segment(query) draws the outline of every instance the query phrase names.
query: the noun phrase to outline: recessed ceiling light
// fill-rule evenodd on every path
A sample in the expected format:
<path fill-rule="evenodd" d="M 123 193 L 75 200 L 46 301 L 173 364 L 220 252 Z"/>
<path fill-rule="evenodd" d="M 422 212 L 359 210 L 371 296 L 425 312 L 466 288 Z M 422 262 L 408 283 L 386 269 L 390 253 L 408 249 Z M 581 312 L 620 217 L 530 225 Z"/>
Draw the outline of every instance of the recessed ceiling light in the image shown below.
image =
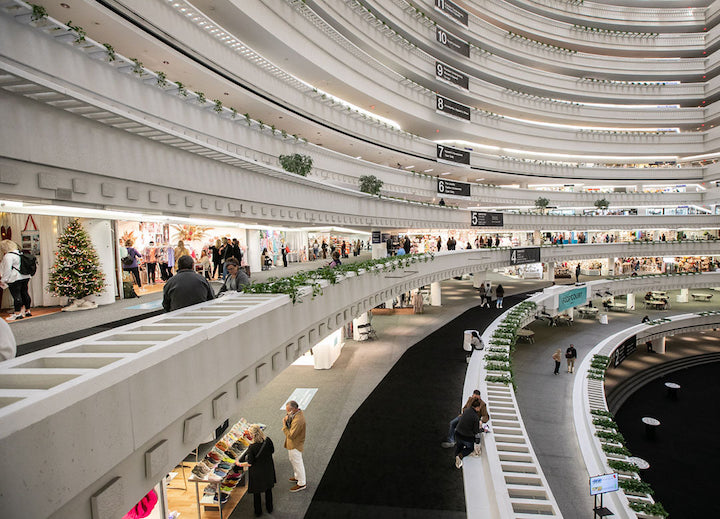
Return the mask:
<path fill-rule="evenodd" d="M 479 178 L 475 179 L 476 183 L 477 182 L 484 180 L 484 178 Z"/>
<path fill-rule="evenodd" d="M 433 170 L 433 168 L 428 169 L 424 170 L 425 173 L 432 172 Z"/>
<path fill-rule="evenodd" d="M 447 175 L 451 173 L 449 172 L 443 172 L 445 173 L 441 173 L 441 175 Z"/>
<path fill-rule="evenodd" d="M 411 169 L 415 167 L 416 166 L 412 165 L 411 166 L 407 166 L 403 169 Z"/>

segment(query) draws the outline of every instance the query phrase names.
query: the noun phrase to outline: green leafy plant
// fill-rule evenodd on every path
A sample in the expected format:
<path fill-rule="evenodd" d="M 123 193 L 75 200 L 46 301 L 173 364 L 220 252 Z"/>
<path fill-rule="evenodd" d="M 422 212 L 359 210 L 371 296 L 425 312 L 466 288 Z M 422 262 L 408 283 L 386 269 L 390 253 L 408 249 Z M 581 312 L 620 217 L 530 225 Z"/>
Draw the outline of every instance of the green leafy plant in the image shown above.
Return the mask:
<path fill-rule="evenodd" d="M 304 177 L 308 175 L 311 170 L 313 162 L 312 157 L 298 154 L 284 155 L 280 155 L 279 158 L 280 163 L 284 170 Z"/>
<path fill-rule="evenodd" d="M 508 384 L 512 382 L 511 378 L 509 377 L 491 375 L 487 375 L 485 379 L 488 382 L 495 382 L 499 383 Z"/>
<path fill-rule="evenodd" d="M 624 444 L 625 440 L 622 434 L 618 432 L 596 431 L 595 435 L 602 440 L 610 441 L 616 443 Z"/>
<path fill-rule="evenodd" d="M 214 102 L 213 112 L 214 111 L 217 113 L 221 113 L 223 108 L 223 105 L 221 101 L 217 99 L 216 99 L 212 101 Z"/>
<path fill-rule="evenodd" d="M 664 508 L 662 504 L 658 502 L 652 503 L 653 504 L 644 502 L 640 503 L 636 502 L 631 502 L 630 506 L 634 511 L 643 513 L 649 515 L 664 517 L 668 517 L 668 512 Z"/>
<path fill-rule="evenodd" d="M 163 87 L 167 85 L 168 84 L 167 77 L 165 73 L 161 71 L 156 71 L 157 77 L 157 86 Z"/>
<path fill-rule="evenodd" d="M 65 25 L 69 27 L 69 29 L 75 32 L 76 36 L 73 43 L 80 43 L 85 41 L 87 33 L 82 27 L 72 25 L 72 21 L 68 21 Z"/>
<path fill-rule="evenodd" d="M 188 92 L 186 87 L 185 87 L 183 83 L 176 81 L 175 84 L 176 84 L 178 88 L 178 92 L 181 96 L 186 97 L 188 96 Z"/>
<path fill-rule="evenodd" d="M 34 4 L 29 4 L 32 8 L 31 21 L 38 21 L 47 17 L 48 15 L 46 9 L 42 6 Z"/>
<path fill-rule="evenodd" d="M 618 425 L 612 420 L 605 418 L 595 418 L 591 421 L 594 425 L 610 429 L 618 430 Z"/>
<path fill-rule="evenodd" d="M 234 108 L 230 108 L 231 112 L 231 118 L 234 119 L 237 117 L 238 111 Z"/>
<path fill-rule="evenodd" d="M 112 62 L 116 60 L 116 54 L 114 48 L 111 44 L 107 43 L 103 43 L 103 45 L 106 49 L 107 56 L 109 62 Z"/>
<path fill-rule="evenodd" d="M 534 203 L 536 208 L 537 208 L 544 212 L 548 206 L 550 202 L 549 199 L 542 197 L 537 198 Z"/>
<path fill-rule="evenodd" d="M 509 363 L 489 362 L 485 364 L 485 366 L 488 371 L 508 371 L 508 372 L 512 371 Z"/>
<path fill-rule="evenodd" d="M 364 175 L 359 177 L 359 185 L 360 191 L 373 195 L 379 195 L 384 182 L 373 175 Z"/>
<path fill-rule="evenodd" d="M 510 361 L 510 357 L 506 354 L 502 354 L 496 353 L 498 354 L 488 354 L 484 357 L 486 361 L 493 361 L 508 362 Z"/>
<path fill-rule="evenodd" d="M 603 199 L 599 199 L 594 202 L 594 206 L 600 210 L 604 211 L 607 210 L 610 204 L 608 200 L 604 198 Z"/>
<path fill-rule="evenodd" d="M 613 418 L 613 414 L 608 411 L 599 409 L 594 409 L 589 412 L 593 415 L 610 418 L 611 419 Z"/>
<path fill-rule="evenodd" d="M 207 100 L 205 94 L 202 92 L 199 91 L 195 93 L 198 95 L 197 102 L 200 104 L 205 104 L 206 100 Z"/>
<path fill-rule="evenodd" d="M 630 451 L 624 447 L 620 447 L 612 445 L 602 444 L 602 450 L 608 453 L 621 454 L 627 456 L 631 455 Z"/>
<path fill-rule="evenodd" d="M 623 490 L 639 494 L 646 494 L 653 495 L 654 491 L 649 484 L 640 480 L 634 479 L 619 479 L 619 485 Z"/>
<path fill-rule="evenodd" d="M 632 463 L 624 461 L 618 460 L 614 460 L 610 459 L 612 460 L 608 460 L 608 465 L 613 469 L 618 471 L 627 472 L 632 472 L 636 473 L 639 471 L 639 467 Z"/>
<path fill-rule="evenodd" d="M 131 60 L 134 64 L 134 66 L 132 72 L 138 75 L 139 75 L 143 74 L 144 70 L 144 66 L 142 62 L 135 58 L 131 58 Z"/>
<path fill-rule="evenodd" d="M 251 116 L 250 118 L 249 113 L 243 113 L 246 123 L 250 126 L 252 122 Z"/>

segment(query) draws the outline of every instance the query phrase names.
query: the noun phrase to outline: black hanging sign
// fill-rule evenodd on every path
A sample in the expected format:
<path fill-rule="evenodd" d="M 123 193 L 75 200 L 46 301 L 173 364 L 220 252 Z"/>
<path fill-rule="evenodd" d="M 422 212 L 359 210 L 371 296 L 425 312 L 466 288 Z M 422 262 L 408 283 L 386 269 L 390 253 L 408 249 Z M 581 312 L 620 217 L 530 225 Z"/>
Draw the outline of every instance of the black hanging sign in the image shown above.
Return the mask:
<path fill-rule="evenodd" d="M 436 38 L 439 43 L 448 48 L 466 57 L 470 57 L 470 48 L 469 43 L 451 34 L 444 29 L 438 26 L 436 29 Z"/>
<path fill-rule="evenodd" d="M 471 115 L 470 107 L 457 102 L 445 97 L 436 94 L 436 107 L 438 112 L 462 119 L 463 120 L 470 121 Z"/>
<path fill-rule="evenodd" d="M 439 61 L 436 61 L 435 68 L 437 78 L 467 90 L 469 89 L 469 77 L 461 72 Z"/>
<path fill-rule="evenodd" d="M 445 145 L 437 144 L 437 158 L 439 162 L 447 162 L 455 164 L 470 165 L 470 152 L 463 150 L 446 146 Z"/>
<path fill-rule="evenodd" d="M 517 248 L 511 249 L 510 262 L 511 265 L 515 265 L 535 263 L 540 263 L 540 247 L 525 247 L 523 248 Z"/>
<path fill-rule="evenodd" d="M 472 211 L 471 212 L 471 226 L 476 227 L 503 227 L 503 213 L 473 211 Z"/>
<path fill-rule="evenodd" d="M 435 8 L 442 13 L 454 21 L 468 27 L 468 12 L 466 11 L 450 0 L 435 0 Z"/>
<path fill-rule="evenodd" d="M 438 179 L 437 186 L 437 190 L 438 194 L 446 196 L 450 195 L 470 197 L 470 184 L 463 182 L 447 179 Z"/>

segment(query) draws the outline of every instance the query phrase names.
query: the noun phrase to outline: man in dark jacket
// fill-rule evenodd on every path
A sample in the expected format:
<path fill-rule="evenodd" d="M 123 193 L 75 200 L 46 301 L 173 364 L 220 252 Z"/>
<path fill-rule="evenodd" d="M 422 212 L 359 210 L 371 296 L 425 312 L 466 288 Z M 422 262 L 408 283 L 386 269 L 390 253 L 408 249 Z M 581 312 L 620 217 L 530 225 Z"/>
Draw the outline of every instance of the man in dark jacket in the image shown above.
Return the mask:
<path fill-rule="evenodd" d="M 166 312 L 170 312 L 182 308 L 203 302 L 214 299 L 214 293 L 205 277 L 193 271 L 194 260 L 189 256 L 181 256 L 178 260 L 178 272 L 171 278 L 166 283 L 163 290 L 163 299 L 162 306 Z"/>
<path fill-rule="evenodd" d="M 474 400 L 479 400 L 481 405 L 479 413 L 482 423 L 485 423 L 489 421 L 489 415 L 487 411 L 487 407 L 484 401 L 482 401 L 480 391 L 476 389 L 468 399 L 466 403 L 461 410 L 461 414 L 457 415 L 449 424 L 449 428 L 447 441 L 440 444 L 444 448 L 450 448 L 455 446 L 455 431 L 463 412 L 467 409 L 472 408 Z"/>
<path fill-rule="evenodd" d="M 475 440 L 480 433 L 481 428 L 480 423 L 480 413 L 482 405 L 484 405 L 480 399 L 475 399 L 471 405 L 471 407 L 465 410 L 460 417 L 455 433 L 455 464 L 457 468 L 461 468 L 463 464 L 462 458 L 474 451 Z"/>

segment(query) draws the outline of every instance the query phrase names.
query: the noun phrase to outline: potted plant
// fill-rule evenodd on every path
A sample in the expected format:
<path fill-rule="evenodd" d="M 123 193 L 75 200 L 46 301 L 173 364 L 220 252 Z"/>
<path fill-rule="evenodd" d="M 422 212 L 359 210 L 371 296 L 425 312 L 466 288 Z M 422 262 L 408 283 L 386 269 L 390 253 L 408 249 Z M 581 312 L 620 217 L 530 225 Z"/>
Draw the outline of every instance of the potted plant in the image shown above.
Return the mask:
<path fill-rule="evenodd" d="M 542 197 L 537 198 L 534 203 L 536 208 L 540 210 L 541 214 L 544 214 L 545 210 L 546 210 L 549 204 L 549 199 Z"/>
<path fill-rule="evenodd" d="M 309 156 L 297 154 L 293 154 L 289 155 L 280 155 L 279 158 L 280 163 L 284 170 L 301 176 L 306 176 L 311 170 L 313 162 L 312 158 Z"/>
<path fill-rule="evenodd" d="M 359 177 L 359 185 L 360 191 L 373 195 L 379 195 L 381 189 L 383 185 L 383 181 L 379 179 L 373 175 L 364 175 Z"/>

